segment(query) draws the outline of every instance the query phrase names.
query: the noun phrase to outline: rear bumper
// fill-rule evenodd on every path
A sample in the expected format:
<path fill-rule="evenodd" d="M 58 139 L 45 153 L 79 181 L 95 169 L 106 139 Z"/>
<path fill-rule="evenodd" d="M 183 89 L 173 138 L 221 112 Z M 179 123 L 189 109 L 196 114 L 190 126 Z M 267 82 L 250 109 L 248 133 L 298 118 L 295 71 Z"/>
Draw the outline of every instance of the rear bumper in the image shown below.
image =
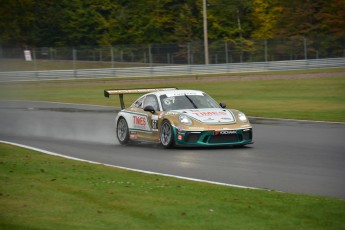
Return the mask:
<path fill-rule="evenodd" d="M 235 130 L 221 130 L 193 131 L 179 130 L 175 127 L 173 127 L 175 136 L 175 140 L 177 145 L 201 146 L 211 146 L 234 145 L 244 145 L 253 143 L 253 133 L 252 128 L 241 129 Z"/>

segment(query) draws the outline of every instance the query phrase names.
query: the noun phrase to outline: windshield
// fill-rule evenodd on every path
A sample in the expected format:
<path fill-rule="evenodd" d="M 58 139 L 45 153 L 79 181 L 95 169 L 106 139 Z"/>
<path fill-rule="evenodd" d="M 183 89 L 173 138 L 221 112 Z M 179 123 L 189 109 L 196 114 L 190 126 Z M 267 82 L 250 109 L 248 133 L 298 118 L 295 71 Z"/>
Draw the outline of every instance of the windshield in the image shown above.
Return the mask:
<path fill-rule="evenodd" d="M 211 97 L 204 93 L 190 93 L 188 94 L 171 95 L 167 95 L 165 94 L 160 96 L 161 106 L 162 104 L 163 111 L 175 110 L 190 109 L 214 108 L 220 108 L 220 107 Z"/>

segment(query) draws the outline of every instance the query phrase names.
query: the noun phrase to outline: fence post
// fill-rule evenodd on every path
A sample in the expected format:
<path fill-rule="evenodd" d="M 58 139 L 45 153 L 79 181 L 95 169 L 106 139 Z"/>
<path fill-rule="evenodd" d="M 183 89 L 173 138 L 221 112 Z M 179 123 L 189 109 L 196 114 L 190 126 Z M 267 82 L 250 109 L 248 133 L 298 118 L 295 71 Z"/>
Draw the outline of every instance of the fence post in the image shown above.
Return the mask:
<path fill-rule="evenodd" d="M 49 48 L 49 59 L 52 60 L 53 60 L 53 53 L 52 49 L 54 48 L 50 47 Z"/>
<path fill-rule="evenodd" d="M 229 63 L 228 50 L 228 45 L 226 40 L 225 43 L 225 53 L 226 63 Z"/>
<path fill-rule="evenodd" d="M 149 49 L 148 47 L 149 55 L 149 61 L 151 67 L 152 65 L 152 58 L 151 47 L 152 49 L 151 44 L 149 44 Z"/>
<path fill-rule="evenodd" d="M 38 79 L 37 61 L 36 63 L 37 59 L 36 61 L 36 51 L 34 47 L 33 49 L 33 53 L 32 51 L 33 55 L 33 62 L 35 74 L 35 75 Z"/>
<path fill-rule="evenodd" d="M 190 65 L 191 63 L 191 55 L 190 42 L 188 42 L 187 45 L 187 64 Z"/>
<path fill-rule="evenodd" d="M 303 38 L 304 42 L 304 55 L 306 61 L 308 59 L 307 54 L 307 40 L 304 36 Z"/>
<path fill-rule="evenodd" d="M 113 69 L 114 67 L 114 60 L 113 47 L 110 47 L 111 61 L 111 65 Z"/>
<path fill-rule="evenodd" d="M 268 50 L 267 43 L 268 45 L 267 40 L 266 38 L 264 42 L 265 48 L 264 47 L 265 51 L 265 62 L 269 61 L 268 60 L 268 56 L 267 52 Z"/>
<path fill-rule="evenodd" d="M 76 64 L 77 54 L 77 50 L 73 48 L 72 52 L 73 58 L 73 64 L 74 76 L 76 79 L 77 75 Z"/>

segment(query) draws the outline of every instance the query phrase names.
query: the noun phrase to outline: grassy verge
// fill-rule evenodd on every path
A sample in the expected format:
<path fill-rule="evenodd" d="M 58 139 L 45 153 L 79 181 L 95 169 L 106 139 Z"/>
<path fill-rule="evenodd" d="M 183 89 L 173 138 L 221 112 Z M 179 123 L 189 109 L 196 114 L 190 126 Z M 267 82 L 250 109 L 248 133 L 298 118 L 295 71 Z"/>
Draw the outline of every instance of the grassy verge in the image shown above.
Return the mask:
<path fill-rule="evenodd" d="M 4 144 L 0 144 L 0 228 L 5 229 L 157 229 L 344 229 L 345 207 L 345 201 L 331 198 L 291 194 L 266 191 L 234 188 L 181 180 L 173 178 L 144 174 L 50 156 L 25 149 Z"/>
<path fill-rule="evenodd" d="M 119 106 L 118 99 L 107 99 L 103 97 L 103 89 L 108 88 L 153 87 L 168 86 L 175 86 L 181 88 L 186 88 L 203 90 L 220 102 L 226 102 L 228 108 L 235 108 L 241 110 L 250 116 L 271 117 L 313 120 L 336 121 L 345 122 L 345 77 L 326 77 L 328 78 L 271 80 L 229 81 L 224 81 L 205 82 L 197 80 L 190 82 L 156 83 L 151 79 L 152 84 L 137 84 L 135 80 L 129 83 L 128 82 L 100 80 L 95 81 L 40 83 L 27 83 L 5 84 L 0 87 L 0 99 L 15 99 L 63 102 Z M 125 95 L 127 106 L 139 95 Z"/>

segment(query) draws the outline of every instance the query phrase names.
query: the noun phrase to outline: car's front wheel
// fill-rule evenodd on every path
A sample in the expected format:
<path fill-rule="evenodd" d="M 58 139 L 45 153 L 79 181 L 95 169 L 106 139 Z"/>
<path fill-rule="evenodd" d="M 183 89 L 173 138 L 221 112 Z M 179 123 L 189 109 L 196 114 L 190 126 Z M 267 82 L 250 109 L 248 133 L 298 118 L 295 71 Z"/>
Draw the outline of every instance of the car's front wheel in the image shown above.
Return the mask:
<path fill-rule="evenodd" d="M 126 121 L 123 117 L 120 117 L 117 124 L 117 128 L 116 133 L 117 131 L 117 137 L 120 143 L 121 144 L 125 145 L 126 144 L 129 142 L 129 132 L 128 125 Z"/>
<path fill-rule="evenodd" d="M 160 128 L 160 141 L 164 148 L 170 148 L 174 146 L 174 136 L 172 127 L 169 121 L 168 120 L 164 120 L 161 125 Z"/>

